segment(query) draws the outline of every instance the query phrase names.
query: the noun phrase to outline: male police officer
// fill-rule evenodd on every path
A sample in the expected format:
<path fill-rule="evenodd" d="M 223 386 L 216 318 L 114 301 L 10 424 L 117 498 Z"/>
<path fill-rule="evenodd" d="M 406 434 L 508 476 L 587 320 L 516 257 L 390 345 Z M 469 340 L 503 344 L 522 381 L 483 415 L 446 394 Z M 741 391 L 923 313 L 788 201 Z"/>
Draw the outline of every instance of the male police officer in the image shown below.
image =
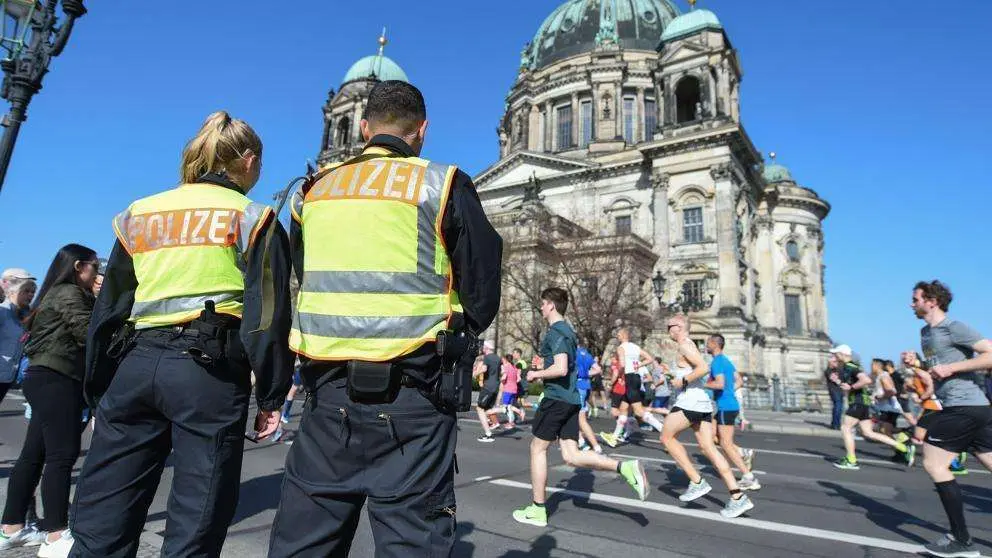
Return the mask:
<path fill-rule="evenodd" d="M 450 556 L 455 532 L 454 461 L 456 426 L 455 413 L 434 395 L 441 375 L 435 340 L 440 331 L 468 329 L 475 334 L 489 326 L 499 306 L 502 241 L 488 221 L 469 177 L 454 166 L 441 165 L 419 158 L 427 127 L 425 103 L 419 89 L 403 81 L 387 81 L 377 84 L 370 93 L 360 129 L 368 144 L 360 156 L 324 170 L 294 195 L 291 241 L 301 289 L 289 344 L 303 359 L 302 378 L 311 393 L 301 428 L 288 456 L 281 500 L 272 531 L 269 556 L 347 556 L 363 504 L 367 499 L 378 557 Z"/>

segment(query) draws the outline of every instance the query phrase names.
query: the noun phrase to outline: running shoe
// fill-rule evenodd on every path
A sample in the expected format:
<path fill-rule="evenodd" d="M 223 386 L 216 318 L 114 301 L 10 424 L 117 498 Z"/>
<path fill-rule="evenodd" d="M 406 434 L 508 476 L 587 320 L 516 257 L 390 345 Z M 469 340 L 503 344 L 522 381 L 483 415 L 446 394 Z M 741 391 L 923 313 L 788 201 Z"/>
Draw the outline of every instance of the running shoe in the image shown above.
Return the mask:
<path fill-rule="evenodd" d="M 597 454 L 603 455 L 603 450 L 601 446 L 596 446 L 593 451 Z"/>
<path fill-rule="evenodd" d="M 518 522 L 541 527 L 547 527 L 547 512 L 546 507 L 531 504 L 526 507 L 513 512 L 512 517 Z"/>
<path fill-rule="evenodd" d="M 281 427 L 274 432 L 271 437 L 271 442 L 273 443 L 277 443 L 283 436 L 284 432 Z"/>
<path fill-rule="evenodd" d="M 752 502 L 746 495 L 742 495 L 740 498 L 736 499 L 731 498 L 720 512 L 721 515 L 726 518 L 735 518 L 754 508 L 754 504 Z"/>
<path fill-rule="evenodd" d="M 290 423 L 290 418 L 285 415 L 281 415 L 280 420 L 281 423 L 285 425 Z"/>
<path fill-rule="evenodd" d="M 750 470 L 753 468 L 753 461 L 755 453 L 755 450 L 751 449 L 747 449 L 741 448 L 741 453 L 743 461 L 747 469 Z"/>
<path fill-rule="evenodd" d="M 847 457 L 845 457 L 833 463 L 834 466 L 840 469 L 855 470 L 859 470 L 860 468 L 856 461 L 852 460 Z"/>
<path fill-rule="evenodd" d="M 605 432 L 600 432 L 599 437 L 612 448 L 616 447 L 618 443 L 618 439 L 614 434 Z"/>
<path fill-rule="evenodd" d="M 67 558 L 73 546 L 74 540 L 70 531 L 67 529 L 62 531 L 58 540 L 51 542 L 45 541 L 41 546 L 37 554 L 38 558 Z"/>
<path fill-rule="evenodd" d="M 47 534 L 31 526 L 27 526 L 14 533 L 7 535 L 0 531 L 0 551 L 12 548 L 21 547 L 29 547 L 41 545 L 45 541 Z"/>
<path fill-rule="evenodd" d="M 916 445 L 909 444 L 904 455 L 906 462 L 907 467 L 912 467 L 915 462 L 916 450 Z"/>
<path fill-rule="evenodd" d="M 712 488 L 705 479 L 701 479 L 699 483 L 689 483 L 687 491 L 678 497 L 683 502 L 691 502 L 709 493 L 712 489 Z"/>
<path fill-rule="evenodd" d="M 980 557 L 980 553 L 975 547 L 973 543 L 964 544 L 958 541 L 950 534 L 946 534 L 938 541 L 924 546 L 924 551 L 930 555 L 945 558 L 976 558 Z"/>
<path fill-rule="evenodd" d="M 739 482 L 738 480 L 738 486 L 740 490 L 745 491 L 753 491 L 760 490 L 761 486 L 760 482 L 756 478 L 753 474 L 749 474 L 743 476 Z"/>
<path fill-rule="evenodd" d="M 478 443 L 479 442 L 486 443 L 491 443 L 495 442 L 495 438 L 490 434 L 485 434 L 477 438 Z"/>
<path fill-rule="evenodd" d="M 898 442 L 902 443 L 906 443 L 910 438 L 910 436 L 904 432 L 898 432 L 894 437 L 894 439 Z"/>
<path fill-rule="evenodd" d="M 621 463 L 620 468 L 620 474 L 631 488 L 635 491 L 641 501 L 645 501 L 650 492 L 650 487 L 642 464 L 637 460 L 629 460 Z"/>
<path fill-rule="evenodd" d="M 963 453 L 956 458 L 952 461 L 949 467 L 949 471 L 956 476 L 961 476 L 969 474 L 968 470 L 963 464 L 967 454 Z"/>

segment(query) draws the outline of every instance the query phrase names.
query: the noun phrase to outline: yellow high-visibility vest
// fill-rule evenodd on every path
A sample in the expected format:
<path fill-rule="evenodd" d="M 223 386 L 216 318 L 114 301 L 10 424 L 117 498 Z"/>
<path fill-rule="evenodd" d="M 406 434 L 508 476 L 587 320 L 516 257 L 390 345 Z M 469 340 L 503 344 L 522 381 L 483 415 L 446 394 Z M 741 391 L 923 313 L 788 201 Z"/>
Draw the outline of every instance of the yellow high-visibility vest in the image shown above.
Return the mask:
<path fill-rule="evenodd" d="M 327 168 L 308 191 L 297 190 L 292 203 L 293 218 L 302 225 L 304 253 L 304 273 L 288 344 L 295 352 L 316 360 L 345 360 L 388 361 L 407 354 L 435 339 L 437 332 L 447 327 L 453 312 L 463 312 L 453 285 L 451 267 L 440 230 L 456 167 L 434 163 L 420 158 L 396 156 L 389 150 L 371 146 L 353 160 Z"/>
<path fill-rule="evenodd" d="M 114 228 L 119 241 L 132 257 L 138 285 L 130 317 L 137 330 L 186 323 L 198 317 L 207 300 L 213 300 L 218 313 L 242 318 L 246 253 L 273 212 L 269 207 L 253 202 L 240 192 L 210 184 L 187 184 L 137 201 L 114 219 Z"/>

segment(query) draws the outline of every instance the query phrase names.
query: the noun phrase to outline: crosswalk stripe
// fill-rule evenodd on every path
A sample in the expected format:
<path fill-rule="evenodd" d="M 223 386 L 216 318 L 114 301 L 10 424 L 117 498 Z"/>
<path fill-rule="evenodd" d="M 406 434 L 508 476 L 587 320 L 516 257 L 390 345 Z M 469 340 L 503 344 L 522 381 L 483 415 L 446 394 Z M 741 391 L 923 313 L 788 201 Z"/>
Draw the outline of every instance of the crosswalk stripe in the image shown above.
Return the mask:
<path fill-rule="evenodd" d="M 553 487 L 547 487 L 548 492 L 565 494 L 594 501 L 645 509 L 694 518 L 785 534 L 795 535 L 861 546 L 866 546 L 910 554 L 916 554 L 922 551 L 921 545 L 907 543 L 878 538 L 788 524 L 748 518 L 740 518 L 728 519 L 715 512 L 683 508 L 677 506 L 608 495 Z M 504 479 L 495 479 L 488 482 L 501 486 L 531 490 L 531 484 Z"/>

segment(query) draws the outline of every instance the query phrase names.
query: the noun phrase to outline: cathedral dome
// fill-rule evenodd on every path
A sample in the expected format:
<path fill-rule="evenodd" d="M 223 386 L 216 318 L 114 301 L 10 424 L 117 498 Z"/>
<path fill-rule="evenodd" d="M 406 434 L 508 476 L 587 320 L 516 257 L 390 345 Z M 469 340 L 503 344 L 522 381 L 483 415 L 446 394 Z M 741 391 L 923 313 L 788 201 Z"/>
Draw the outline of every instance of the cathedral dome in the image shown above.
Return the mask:
<path fill-rule="evenodd" d="M 667 26 L 662 34 L 661 41 L 665 42 L 677 39 L 697 32 L 705 29 L 722 30 L 722 27 L 717 17 L 713 12 L 703 9 L 696 9 L 678 17 Z"/>
<path fill-rule="evenodd" d="M 788 168 L 778 164 L 772 163 L 764 166 L 762 173 L 766 182 L 770 183 L 783 182 L 787 181 L 794 182 L 794 180 Z"/>
<path fill-rule="evenodd" d="M 552 12 L 543 23 L 524 53 L 525 63 L 533 70 L 565 58 L 593 50 L 598 45 L 611 42 L 626 48 L 653 51 L 658 47 L 663 31 L 668 24 L 679 16 L 679 11 L 670 0 L 568 0 Z"/>
<path fill-rule="evenodd" d="M 342 80 L 341 84 L 360 79 L 374 78 L 381 81 L 394 80 L 398 80 L 408 82 L 409 80 L 404 71 L 396 63 L 386 56 L 380 55 L 373 55 L 362 58 L 353 64 L 349 69 Z"/>

